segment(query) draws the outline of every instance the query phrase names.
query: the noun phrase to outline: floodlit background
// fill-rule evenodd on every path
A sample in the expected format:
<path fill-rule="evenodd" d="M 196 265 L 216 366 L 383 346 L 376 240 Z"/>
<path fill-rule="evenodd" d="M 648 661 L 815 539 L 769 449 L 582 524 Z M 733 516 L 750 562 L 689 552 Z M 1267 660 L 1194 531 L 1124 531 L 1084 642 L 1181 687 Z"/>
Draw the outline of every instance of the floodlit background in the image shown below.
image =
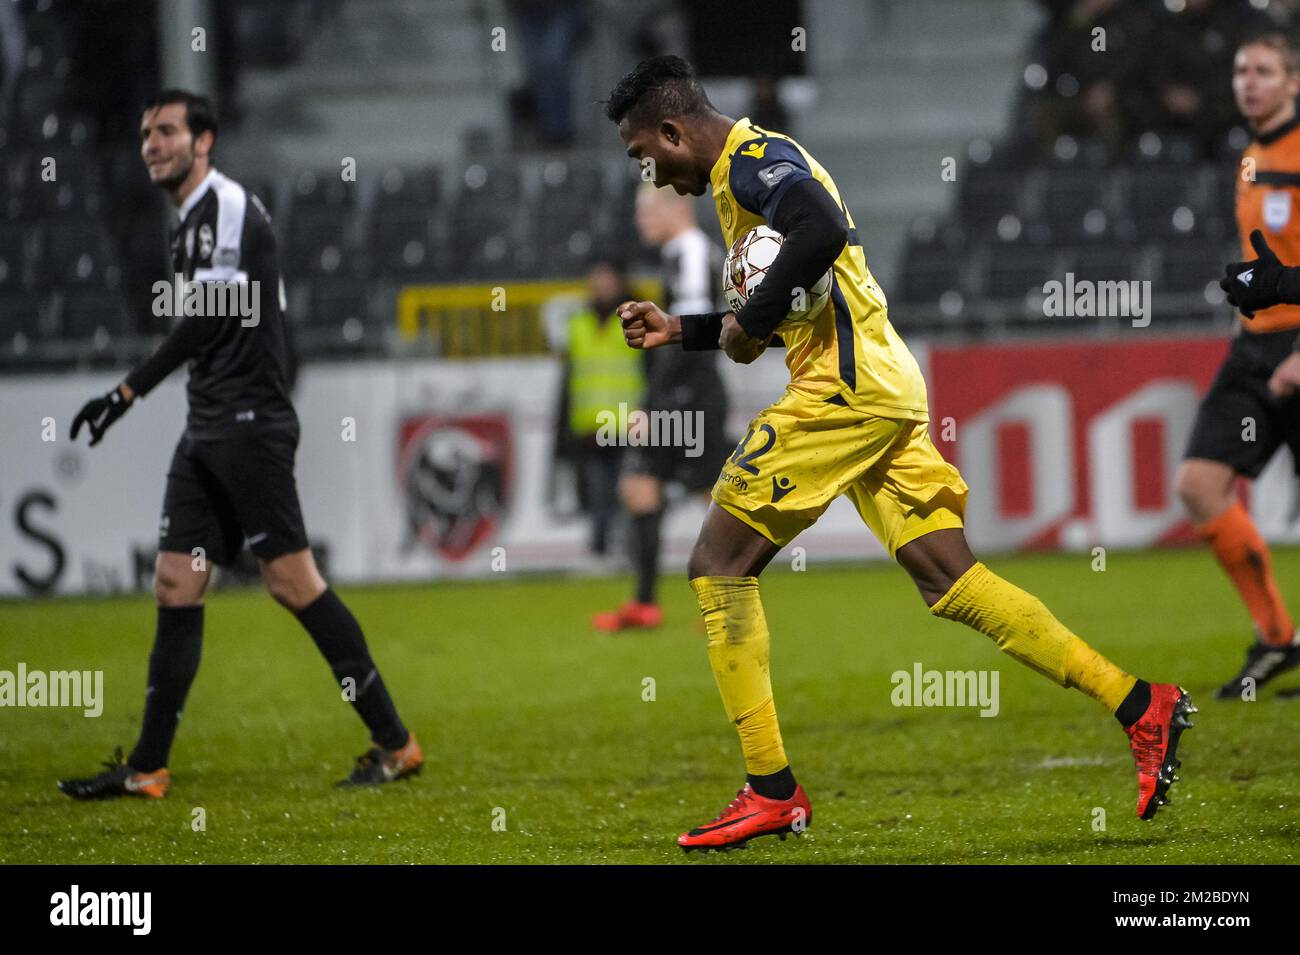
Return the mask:
<path fill-rule="evenodd" d="M 1215 283 L 1236 245 L 1231 186 L 1246 136 L 1232 103 L 1229 64 L 1241 37 L 1274 28 L 1293 33 L 1293 2 L 911 0 L 691 3 L 662 0 L 195 0 L 74 3 L 61 0 L 2 0 L 0 33 L 0 594 L 148 589 L 165 467 L 183 422 L 183 371 L 147 399 L 94 452 L 65 440 L 73 412 L 152 350 L 167 323 L 151 314 L 152 283 L 166 276 L 167 202 L 147 181 L 135 139 L 141 101 L 161 86 L 207 91 L 221 109 L 215 165 L 262 196 L 276 223 L 297 358 L 296 402 L 304 426 L 298 474 L 311 540 L 331 576 L 349 582 L 489 574 L 554 569 L 618 572 L 618 547 L 603 561 L 589 554 L 585 490 L 559 413 L 566 318 L 583 303 L 587 266 L 599 254 L 625 261 L 639 290 L 654 295 L 659 279 L 657 253 L 640 245 L 631 219 L 637 176 L 600 104 L 620 74 L 651 53 L 680 52 L 695 61 L 719 110 L 795 136 L 836 177 L 897 326 L 927 370 L 938 443 L 972 483 L 971 536 L 981 549 L 1149 547 L 1191 539 L 1171 485 L 1197 400 L 1221 357 L 1234 319 Z M 1150 315 L 1054 315 L 1043 286 L 1069 279 L 1150 282 Z M 786 371 L 775 349 L 753 367 L 727 367 L 733 433 L 781 391 Z M 814 559 L 860 559 L 883 554 L 844 502 L 799 542 Z M 1290 464 L 1284 451 L 1257 486 L 1251 505 L 1269 538 L 1294 541 Z M 704 506 L 684 500 L 666 525 L 668 568 L 681 567 Z M 705 198 L 700 223 L 716 238 L 716 219 Z M 39 440 L 46 416 L 61 428 L 55 442 Z"/>
<path fill-rule="evenodd" d="M 638 173 L 597 101 L 643 56 L 673 50 L 694 59 L 718 108 L 796 137 L 836 178 L 897 326 L 927 373 L 936 443 L 970 482 L 969 537 L 996 570 L 1032 592 L 1098 650 L 1150 681 L 1179 680 L 1201 704 L 1172 804 L 1150 826 L 1135 820 L 1133 763 L 1120 727 L 1094 703 L 1002 658 L 988 640 L 934 618 L 843 500 L 773 562 L 762 581 L 785 747 L 817 806 L 817 825 L 801 840 L 765 840 L 716 862 L 1103 863 L 1295 862 L 1300 841 L 1293 701 L 1271 688 L 1256 704 L 1211 702 L 1251 637 L 1250 618 L 1211 554 L 1192 542 L 1172 483 L 1197 403 L 1226 350 L 1234 319 L 1216 284 L 1236 246 L 1231 190 L 1245 136 L 1230 100 L 1230 59 L 1242 34 L 1292 27 L 1292 2 L 941 0 L 274 0 L 0 0 L 0 671 L 101 672 L 102 715 L 55 707 L 0 708 L 0 862 L 683 862 L 674 834 L 717 811 L 744 769 L 706 661 L 704 628 L 682 570 L 705 504 L 677 493 L 664 529 L 663 627 L 608 637 L 590 623 L 631 596 L 618 530 L 605 559 L 591 555 L 589 493 L 561 408 L 566 333 L 597 255 L 622 259 L 641 294 L 661 295 L 657 253 L 639 245 L 631 216 Z M 430 772 L 377 793 L 332 790 L 366 737 L 296 620 L 252 583 L 250 563 L 217 579 L 207 602 L 203 659 L 173 755 L 169 798 L 72 805 L 53 782 L 86 771 L 138 733 L 154 614 L 150 585 L 165 472 L 185 419 L 184 371 L 139 402 L 93 451 L 66 433 L 81 403 L 112 388 L 167 330 L 151 311 L 151 283 L 166 277 L 167 202 L 146 180 L 135 141 L 141 101 L 164 85 L 209 91 L 221 108 L 215 165 L 263 197 L 278 231 L 297 366 L 294 398 L 303 427 L 296 472 L 317 561 L 357 615 L 403 717 L 424 746 Z M 998 718 L 961 707 L 899 708 L 892 678 L 920 668 L 1001 675 Z M 749 366 L 724 365 L 734 437 L 788 380 L 778 348 Z M 1253 487 L 1249 506 L 1272 541 L 1295 542 L 1294 480 L 1285 451 Z M 1150 310 L 1055 315 L 1044 289 L 1099 280 L 1135 283 Z M 1300 549 L 1277 546 L 1273 564 L 1284 590 L 1300 571 Z M 700 224 L 716 238 L 714 211 L 701 200 Z"/>

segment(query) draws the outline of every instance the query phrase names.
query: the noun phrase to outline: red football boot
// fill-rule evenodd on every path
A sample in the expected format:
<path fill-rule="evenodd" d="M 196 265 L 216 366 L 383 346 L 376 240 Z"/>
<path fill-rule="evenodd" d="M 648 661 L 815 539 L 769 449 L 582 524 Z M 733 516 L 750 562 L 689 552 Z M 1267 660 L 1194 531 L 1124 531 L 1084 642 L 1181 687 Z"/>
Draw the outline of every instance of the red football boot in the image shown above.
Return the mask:
<path fill-rule="evenodd" d="M 776 834 L 784 841 L 787 831 L 799 836 L 811 824 L 812 816 L 811 804 L 802 786 L 797 785 L 792 797 L 785 800 L 770 799 L 757 794 L 747 782 L 728 807 L 710 823 L 693 829 L 678 836 L 677 842 L 685 851 L 714 849 L 721 850 L 739 846 L 758 836 Z"/>
<path fill-rule="evenodd" d="M 642 603 L 635 601 L 629 601 L 612 613 L 600 613 L 593 615 L 592 623 L 595 628 L 604 632 L 615 632 L 632 629 L 651 629 L 661 626 L 663 621 L 663 612 L 657 604 Z"/>
<path fill-rule="evenodd" d="M 1136 813 L 1143 821 L 1152 819 L 1160 806 L 1169 804 L 1167 791 L 1178 778 L 1176 771 L 1181 764 L 1175 755 L 1181 732 L 1193 726 L 1188 717 L 1199 710 L 1182 689 L 1174 684 L 1151 684 L 1151 702 L 1140 719 L 1126 729 L 1137 770 L 1139 789 Z"/>

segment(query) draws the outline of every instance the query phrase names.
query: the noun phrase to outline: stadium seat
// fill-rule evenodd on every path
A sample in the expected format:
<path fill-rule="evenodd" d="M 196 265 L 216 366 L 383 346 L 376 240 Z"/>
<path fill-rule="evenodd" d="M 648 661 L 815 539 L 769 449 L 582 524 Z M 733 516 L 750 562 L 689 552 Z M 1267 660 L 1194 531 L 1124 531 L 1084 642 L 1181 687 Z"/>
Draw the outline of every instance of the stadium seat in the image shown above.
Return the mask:
<path fill-rule="evenodd" d="M 14 229 L 5 224 L 0 224 L 0 290 L 14 290 L 26 287 L 29 282 L 28 265 L 30 243 L 28 233 L 23 228 Z"/>
<path fill-rule="evenodd" d="M 356 271 L 356 257 L 347 244 L 347 232 L 352 210 L 344 206 L 328 204 L 303 206 L 295 205 L 291 213 L 288 246 L 285 257 L 290 275 L 297 272 L 319 275 L 350 274 Z"/>
<path fill-rule="evenodd" d="M 351 280 L 319 279 L 308 284 L 304 314 L 297 317 L 300 324 L 306 327 L 339 330 L 350 320 L 366 325 L 371 323 L 372 319 L 366 283 Z"/>
<path fill-rule="evenodd" d="M 13 335 L 20 334 L 31 342 L 40 341 L 49 335 L 45 320 L 47 316 L 41 296 L 35 293 L 7 293 L 0 290 L 0 346 L 9 346 Z"/>
<path fill-rule="evenodd" d="M 1026 176 L 1024 170 L 1003 168 L 989 165 L 972 165 L 967 171 L 964 179 L 960 180 L 959 212 L 960 222 L 969 225 L 996 222 L 1003 214 L 1019 212 L 1021 206 L 1021 197 L 1025 188 Z"/>
<path fill-rule="evenodd" d="M 482 164 L 473 164 L 464 171 L 463 183 L 457 193 L 451 216 L 452 233 L 458 235 L 470 235 L 493 231 L 508 232 L 513 228 L 519 209 L 521 190 L 517 171 L 508 167 L 489 167 Z"/>
<path fill-rule="evenodd" d="M 130 332 L 131 328 L 123 300 L 115 293 L 97 289 L 72 289 L 62 292 L 58 323 L 59 337 L 70 339 L 102 339 L 106 336 L 120 336 Z"/>
<path fill-rule="evenodd" d="M 1224 248 L 1222 244 L 1199 241 L 1165 242 L 1159 248 L 1160 262 L 1154 291 L 1158 294 L 1177 293 L 1200 293 L 1218 282 L 1224 271 L 1224 267 L 1234 254 L 1234 250 Z"/>
<path fill-rule="evenodd" d="M 440 255 L 433 239 L 433 218 L 428 210 L 418 206 L 378 205 L 372 212 L 369 247 L 371 274 L 408 280 L 416 276 L 435 278 L 441 271 Z"/>
<path fill-rule="evenodd" d="M 48 226 L 37 270 L 40 280 L 52 284 L 82 286 L 103 286 L 108 278 L 108 270 L 112 262 L 99 227 L 92 222 L 55 222 Z"/>
<path fill-rule="evenodd" d="M 1044 283 L 1053 278 L 1062 279 L 1064 272 L 1056 268 L 1059 255 L 1055 250 L 1024 249 L 1009 247 L 995 250 L 990 257 L 983 286 L 983 292 L 986 297 L 995 300 L 1023 300 L 1029 293 L 1042 290 Z"/>
<path fill-rule="evenodd" d="M 960 257 L 941 245 L 924 245 L 915 243 L 909 246 L 904 265 L 901 294 L 903 301 L 915 304 L 936 304 L 946 292 L 963 292 L 962 265 Z"/>
<path fill-rule="evenodd" d="M 440 190 L 441 174 L 438 166 L 414 167 L 391 166 L 380 174 L 379 185 L 373 200 L 375 209 L 391 210 L 418 207 L 431 210 L 440 204 Z"/>
<path fill-rule="evenodd" d="M 1082 238 L 1085 231 L 1085 218 L 1089 212 L 1104 212 L 1107 204 L 1107 192 L 1111 177 L 1106 170 L 1087 167 L 1056 165 L 1048 168 L 1042 199 L 1044 218 L 1058 237 Z"/>
<path fill-rule="evenodd" d="M 1174 165 L 1148 165 L 1130 170 L 1123 194 L 1123 207 L 1136 223 L 1141 237 L 1154 240 L 1178 235 L 1180 231 L 1176 228 L 1174 214 L 1181 207 L 1192 208 L 1188 185 L 1194 179 L 1193 170 L 1186 166 Z"/>
<path fill-rule="evenodd" d="M 303 286 L 295 296 L 295 310 L 301 309 L 302 315 L 295 314 L 295 339 L 302 351 L 317 354 L 353 353 L 370 349 L 383 344 L 385 330 L 392 324 L 392 311 L 379 312 L 365 283 L 351 280 L 317 279 Z"/>
<path fill-rule="evenodd" d="M 1142 247 L 1110 244 L 1103 244 L 1083 246 L 1065 252 L 1067 271 L 1072 271 L 1077 279 L 1086 279 L 1096 281 L 1123 280 L 1143 280 L 1149 277 L 1146 273 L 1146 258 Z"/>
<path fill-rule="evenodd" d="M 63 146 L 52 146 L 27 151 L 19 156 L 10 173 L 9 188 L 21 199 L 15 213 L 23 219 L 44 221 L 49 219 L 85 217 L 94 214 L 97 192 L 97 176 L 82 152 Z M 47 168 L 54 179 L 45 179 Z M 46 159 L 54 160 L 52 165 L 47 165 Z"/>
<path fill-rule="evenodd" d="M 335 207 L 351 207 L 356 201 L 357 183 L 343 181 L 338 170 L 327 172 L 318 172 L 314 170 L 303 170 L 294 181 L 292 203 L 292 212 L 296 213 L 301 209 L 317 208 L 322 206 Z"/>

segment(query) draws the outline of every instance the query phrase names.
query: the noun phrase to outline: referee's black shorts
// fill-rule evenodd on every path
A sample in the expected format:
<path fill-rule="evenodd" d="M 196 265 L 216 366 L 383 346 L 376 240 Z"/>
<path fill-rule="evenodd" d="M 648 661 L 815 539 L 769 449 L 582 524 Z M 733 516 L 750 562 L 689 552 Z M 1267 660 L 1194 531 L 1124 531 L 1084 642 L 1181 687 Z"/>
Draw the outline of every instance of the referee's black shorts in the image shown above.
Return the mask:
<path fill-rule="evenodd" d="M 294 477 L 294 461 L 299 435 L 297 429 L 270 429 L 234 439 L 196 440 L 185 434 L 176 449 L 168 473 L 160 528 L 159 551 L 193 554 L 195 548 L 202 548 L 208 560 L 223 567 L 232 564 L 246 543 L 257 558 L 268 561 L 284 554 L 304 550 L 308 545 Z"/>
<path fill-rule="evenodd" d="M 1275 368 L 1291 354 L 1299 329 L 1259 333 L 1241 332 L 1233 338 L 1229 353 L 1201 404 L 1185 454 L 1185 458 L 1204 458 L 1229 465 L 1238 474 L 1252 479 L 1258 476 L 1282 443 L 1289 447 L 1300 474 L 1300 395 L 1277 400 L 1268 390 L 1268 382 Z"/>

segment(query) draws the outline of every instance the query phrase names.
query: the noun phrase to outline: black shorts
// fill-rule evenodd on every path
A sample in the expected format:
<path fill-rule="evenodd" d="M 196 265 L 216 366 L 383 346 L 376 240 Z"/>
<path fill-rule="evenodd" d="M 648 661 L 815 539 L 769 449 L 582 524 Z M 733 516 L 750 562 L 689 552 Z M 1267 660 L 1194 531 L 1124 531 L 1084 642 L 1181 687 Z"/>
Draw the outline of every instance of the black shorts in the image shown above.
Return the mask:
<path fill-rule="evenodd" d="M 308 547 L 294 476 L 294 459 L 299 436 L 297 430 L 272 429 L 234 439 L 196 440 L 185 434 L 178 444 L 169 469 L 160 528 L 159 551 L 193 553 L 195 548 L 203 548 L 208 560 L 224 567 L 232 564 L 246 543 L 258 559 L 267 560 Z"/>
<path fill-rule="evenodd" d="M 1229 353 L 1200 406 L 1184 457 L 1209 459 L 1229 465 L 1238 474 L 1252 479 L 1258 476 L 1282 444 L 1289 446 L 1300 474 L 1300 396 L 1278 400 L 1268 391 L 1268 381 L 1276 367 L 1291 354 L 1297 335 L 1297 329 L 1266 333 L 1240 333 L 1233 339 Z"/>
<path fill-rule="evenodd" d="M 700 412 L 703 427 L 691 433 L 702 437 L 698 444 L 699 454 L 691 457 L 687 452 L 694 449 L 677 444 L 665 445 L 629 446 L 626 450 L 623 470 L 625 474 L 650 476 L 662 483 L 677 483 L 690 492 L 706 492 L 711 490 L 725 461 L 735 444 L 735 440 L 728 440 L 725 431 L 725 411 L 721 408 L 712 407 Z M 696 412 L 683 410 L 682 415 Z"/>

